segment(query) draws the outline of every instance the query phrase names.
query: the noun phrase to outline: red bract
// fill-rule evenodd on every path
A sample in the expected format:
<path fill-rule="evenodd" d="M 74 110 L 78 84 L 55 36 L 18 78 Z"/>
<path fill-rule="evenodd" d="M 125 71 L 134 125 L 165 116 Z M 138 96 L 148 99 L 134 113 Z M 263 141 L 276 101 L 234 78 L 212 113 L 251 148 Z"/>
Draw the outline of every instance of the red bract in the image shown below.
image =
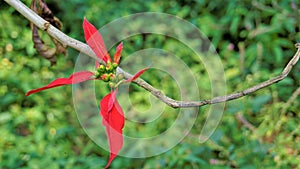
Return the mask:
<path fill-rule="evenodd" d="M 115 75 L 117 67 L 120 61 L 121 54 L 123 46 L 123 43 L 120 43 L 117 47 L 116 52 L 114 56 L 114 61 L 115 62 L 111 63 L 112 60 L 107 51 L 101 35 L 94 26 L 90 23 L 84 18 L 83 27 L 86 41 L 90 48 L 94 51 L 98 58 L 104 61 L 108 65 L 100 65 L 96 60 L 96 73 L 88 71 L 82 71 L 73 73 L 70 77 L 66 78 L 60 78 L 56 79 L 47 85 L 43 87 L 31 90 L 25 94 L 28 96 L 34 93 L 44 90 L 64 85 L 74 84 L 90 80 L 102 80 L 106 82 L 110 82 L 110 86 L 112 87 L 112 91 L 107 95 L 100 101 L 100 114 L 102 117 L 102 123 L 105 127 L 110 149 L 110 157 L 108 162 L 105 168 L 108 168 L 115 157 L 117 156 L 123 145 L 123 134 L 122 130 L 124 126 L 124 115 L 123 111 L 116 98 L 118 85 L 122 83 L 127 83 L 132 81 L 136 79 L 144 73 L 148 68 L 145 68 L 139 71 L 133 76 L 127 80 L 119 79 Z M 117 79 L 118 83 L 114 84 Z"/>
<path fill-rule="evenodd" d="M 95 74 L 89 71 L 79 71 L 81 72 L 76 72 L 73 74 L 68 78 L 60 78 L 56 79 L 50 83 L 46 86 L 39 88 L 31 90 L 25 94 L 28 96 L 34 93 L 51 88 L 52 88 L 64 85 L 71 84 L 75 84 L 89 80 L 95 79 L 91 77 Z"/>
<path fill-rule="evenodd" d="M 139 71 L 133 76 L 125 81 L 126 82 L 131 82 L 138 78 L 140 76 L 147 70 L 149 69 L 147 68 L 149 67 L 145 68 Z"/>
<path fill-rule="evenodd" d="M 123 43 L 121 42 L 117 47 L 116 52 L 114 56 L 114 63 L 115 63 L 119 64 L 122 50 L 123 48 Z"/>
<path fill-rule="evenodd" d="M 97 56 L 106 63 L 108 62 L 106 61 L 111 61 L 111 59 L 106 49 L 102 36 L 95 27 L 84 18 L 83 27 L 84 31 L 85 39 L 90 48 L 94 51 Z"/>
<path fill-rule="evenodd" d="M 123 111 L 118 102 L 116 98 L 117 91 L 113 90 L 112 92 L 107 95 L 101 100 L 100 105 L 101 110 L 100 111 L 100 115 L 102 115 L 102 123 L 106 128 L 106 133 L 109 139 L 110 151 L 110 157 L 108 162 L 105 168 L 108 168 L 113 160 L 117 155 L 121 149 L 123 145 L 123 138 L 122 134 L 123 132 L 122 130 L 124 126 L 124 115 Z"/>

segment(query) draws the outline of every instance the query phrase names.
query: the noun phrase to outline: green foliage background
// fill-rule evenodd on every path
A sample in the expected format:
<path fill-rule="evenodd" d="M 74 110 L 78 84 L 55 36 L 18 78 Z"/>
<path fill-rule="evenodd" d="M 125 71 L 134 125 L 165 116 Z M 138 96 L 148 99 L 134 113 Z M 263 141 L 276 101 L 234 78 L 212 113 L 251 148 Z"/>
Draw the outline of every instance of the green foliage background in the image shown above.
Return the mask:
<path fill-rule="evenodd" d="M 25 97 L 25 91 L 45 85 L 57 77 L 65 77 L 72 73 L 78 52 L 69 48 L 69 57 L 59 56 L 57 65 L 51 67 L 49 62 L 39 56 L 33 47 L 29 22 L 16 11 L 1 0 L 0 5 L 0 115 L 0 168 L 73 168 L 99 168 L 105 165 L 109 154 L 90 140 L 80 125 L 73 107 L 71 87 L 63 87 L 39 93 L 29 97 Z M 64 24 L 63 31 L 70 36 L 83 41 L 82 21 L 85 16 L 98 27 L 106 24 L 120 17 L 140 12 L 163 12 L 178 16 L 194 24 L 212 41 L 221 57 L 225 69 L 228 92 L 239 91 L 263 81 L 280 73 L 285 65 L 296 51 L 294 44 L 300 41 L 300 4 L 298 0 L 276 1 L 266 0 L 256 1 L 247 0 L 241 1 L 237 0 L 215 1 L 204 0 L 190 1 L 156 1 L 152 0 L 144 1 L 80 0 L 62 1 L 47 1 L 49 7 Z M 291 98 L 292 94 L 299 87 L 300 77 L 300 64 L 298 63 L 288 77 L 279 83 L 248 96 L 227 103 L 222 121 L 213 135 L 206 143 L 200 144 L 197 138 L 206 117 L 204 113 L 209 106 L 202 107 L 191 133 L 179 144 L 169 151 L 161 155 L 144 159 L 131 159 L 123 157 L 116 158 L 111 168 L 242 168 L 246 169 L 263 168 L 300 168 L 300 106 L 299 97 Z M 210 83 L 202 83 L 209 80 L 204 77 L 205 68 L 200 68 L 195 57 L 185 57 L 192 55 L 176 42 L 155 35 L 143 37 L 137 36 L 127 39 L 124 51 L 124 57 L 134 51 L 149 47 L 167 49 L 175 45 L 174 52 L 186 62 L 194 72 L 198 72 L 197 80 L 202 81 L 200 88 L 205 99 L 210 97 Z M 146 73 L 143 77 L 155 86 L 161 87 L 166 94 L 175 98 L 178 93 L 174 92 L 174 85 L 160 86 L 161 80 L 153 77 Z M 131 96 L 132 100 L 147 108 L 148 93 L 134 86 L 135 89 Z M 153 135 L 160 130 L 164 129 L 163 125 L 172 123 L 172 113 L 156 126 L 152 125 L 147 126 L 150 133 L 137 133 L 141 136 L 148 134 Z M 237 119 L 241 115 L 252 124 L 253 128 L 246 127 Z M 125 127 L 125 133 L 135 133 L 145 126 L 140 126 L 136 128 Z M 169 78 L 165 75 L 157 73 L 156 77 Z M 29 6 L 30 0 L 22 1 Z"/>

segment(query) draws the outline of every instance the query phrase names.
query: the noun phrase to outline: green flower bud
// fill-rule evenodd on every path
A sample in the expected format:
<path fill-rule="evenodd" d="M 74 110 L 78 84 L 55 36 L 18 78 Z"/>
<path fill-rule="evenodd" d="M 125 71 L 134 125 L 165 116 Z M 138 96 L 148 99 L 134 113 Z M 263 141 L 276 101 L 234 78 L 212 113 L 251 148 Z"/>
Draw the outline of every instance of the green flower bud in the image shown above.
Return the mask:
<path fill-rule="evenodd" d="M 110 76 L 109 75 L 105 73 L 106 74 L 101 75 L 101 79 L 105 82 L 111 81 L 110 80 Z"/>
<path fill-rule="evenodd" d="M 124 79 L 124 75 L 122 74 L 118 74 L 117 77 L 118 81 L 123 80 Z"/>
<path fill-rule="evenodd" d="M 111 73 L 110 76 L 111 74 L 110 80 L 111 78 L 111 81 L 116 83 L 117 81 L 118 83 L 118 78 L 115 76 L 116 75 Z"/>
<path fill-rule="evenodd" d="M 113 87 L 114 89 L 116 84 L 112 82 L 109 82 L 109 85 L 112 89 Z"/>
<path fill-rule="evenodd" d="M 118 64 L 117 63 L 113 63 L 112 65 L 115 70 L 118 66 Z"/>
<path fill-rule="evenodd" d="M 115 75 L 113 73 L 109 73 L 108 75 L 109 77 L 109 81 L 112 81 L 113 77 L 115 77 Z"/>
<path fill-rule="evenodd" d="M 105 66 L 104 65 L 100 65 L 97 70 L 100 74 L 101 73 L 105 72 Z"/>
<path fill-rule="evenodd" d="M 111 64 L 107 64 L 106 69 L 107 72 L 111 72 L 113 69 L 112 65 Z"/>

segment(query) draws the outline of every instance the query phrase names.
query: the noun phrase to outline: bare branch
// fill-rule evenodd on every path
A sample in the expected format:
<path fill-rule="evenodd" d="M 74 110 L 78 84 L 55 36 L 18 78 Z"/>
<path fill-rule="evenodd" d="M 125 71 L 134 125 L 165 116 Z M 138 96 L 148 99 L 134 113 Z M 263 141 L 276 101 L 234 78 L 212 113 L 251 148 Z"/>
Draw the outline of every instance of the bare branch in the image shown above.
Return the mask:
<path fill-rule="evenodd" d="M 298 42 L 296 45 L 297 51 L 296 53 L 286 66 L 281 74 L 275 77 L 244 90 L 240 92 L 233 93 L 228 95 L 215 97 L 210 100 L 196 101 L 178 101 L 170 98 L 165 95 L 159 90 L 150 85 L 140 78 L 133 82 L 135 83 L 142 87 L 150 92 L 159 99 L 168 105 L 174 108 L 187 107 L 198 107 L 209 104 L 214 104 L 222 102 L 224 102 L 232 100 L 237 99 L 244 96 L 271 85 L 280 81 L 284 79 L 289 73 L 292 69 L 294 65 L 298 62 L 300 55 L 300 45 Z M 125 78 L 129 76 L 125 74 Z"/>
<path fill-rule="evenodd" d="M 295 90 L 297 91 L 294 91 L 292 95 L 288 100 L 286 104 L 288 108 L 294 101 L 295 101 L 300 94 L 300 86 Z"/>
<path fill-rule="evenodd" d="M 140 78 L 133 82 L 142 87 L 148 91 L 153 95 L 168 105 L 174 108 L 193 107 L 198 107 L 203 106 L 209 104 L 214 104 L 227 101 L 234 100 L 257 91 L 280 81 L 284 79 L 289 73 L 292 69 L 294 65 L 298 62 L 300 55 L 300 45 L 298 42 L 295 47 L 298 48 L 296 53 L 286 66 L 281 74 L 275 77 L 244 90 L 240 92 L 233 93 L 228 95 L 215 97 L 210 100 L 196 101 L 181 101 L 175 100 L 166 96 L 159 90 L 155 88 Z M 46 32 L 55 39 L 56 39 L 61 43 L 66 46 L 71 47 L 95 59 L 104 64 L 103 60 L 99 60 L 93 52 L 89 47 L 89 46 L 84 43 L 70 37 L 66 35 L 39 16 L 20 1 L 18 0 L 5 0 L 6 2 L 18 11 L 26 18 L 33 23 L 38 27 Z M 120 67 L 116 70 L 120 73 L 124 74 L 125 78 L 129 79 L 132 75 L 124 71 Z"/>
<path fill-rule="evenodd" d="M 236 117 L 239 122 L 240 122 L 247 128 L 254 132 L 256 131 L 255 126 L 252 125 L 240 112 L 236 114 Z"/>

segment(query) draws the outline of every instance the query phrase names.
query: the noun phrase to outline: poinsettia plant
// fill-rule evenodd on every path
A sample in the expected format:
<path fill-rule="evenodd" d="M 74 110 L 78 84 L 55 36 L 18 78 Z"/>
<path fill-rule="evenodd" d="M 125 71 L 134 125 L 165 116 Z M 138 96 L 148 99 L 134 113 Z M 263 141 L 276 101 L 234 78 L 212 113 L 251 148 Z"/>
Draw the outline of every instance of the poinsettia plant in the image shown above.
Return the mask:
<path fill-rule="evenodd" d="M 110 149 L 110 156 L 109 160 L 107 164 L 104 168 L 108 168 L 115 157 L 117 156 L 123 145 L 123 136 L 124 118 L 124 114 L 122 109 L 116 97 L 118 90 L 118 86 L 121 84 L 130 82 L 136 79 L 144 73 L 148 69 L 146 68 L 139 71 L 129 79 L 124 79 L 121 73 L 117 75 L 116 70 L 119 64 L 123 47 L 123 43 L 122 42 L 117 46 L 116 51 L 112 60 L 107 50 L 101 35 L 95 27 L 84 18 L 83 27 L 84 31 L 85 39 L 90 48 L 92 49 L 99 59 L 103 60 L 105 64 L 101 64 L 96 60 L 96 68 L 95 72 L 87 71 L 82 71 L 76 72 L 67 78 L 58 78 L 53 81 L 47 85 L 43 87 L 31 90 L 26 93 L 26 97 L 34 93 L 44 90 L 64 85 L 72 84 L 76 84 L 82 82 L 90 80 L 101 80 L 108 83 L 112 91 L 104 97 L 100 102 L 100 113 L 99 113 L 102 117 L 102 123 L 105 127 L 109 145 Z"/>

